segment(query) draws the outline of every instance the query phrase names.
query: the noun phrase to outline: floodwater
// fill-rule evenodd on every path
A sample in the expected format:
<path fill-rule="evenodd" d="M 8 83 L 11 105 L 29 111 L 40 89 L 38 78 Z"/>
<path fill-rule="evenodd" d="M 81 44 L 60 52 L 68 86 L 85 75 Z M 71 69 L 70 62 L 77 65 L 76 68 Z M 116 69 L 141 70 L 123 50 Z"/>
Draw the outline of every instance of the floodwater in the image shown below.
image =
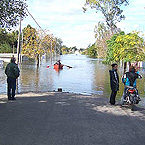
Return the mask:
<path fill-rule="evenodd" d="M 65 55 L 59 56 L 59 58 L 63 64 L 73 67 L 71 68 L 64 66 L 63 70 L 58 71 L 53 68 L 53 65 L 58 58 L 54 58 L 56 59 L 50 61 L 50 59 L 43 59 L 39 68 L 37 69 L 35 62 L 23 61 L 21 65 L 19 66 L 21 72 L 20 76 L 18 80 L 18 92 L 27 92 L 31 91 L 38 92 L 55 91 L 59 90 L 57 89 L 61 87 L 63 92 L 69 92 L 85 94 L 92 94 L 99 95 L 107 97 L 109 97 L 111 92 L 110 88 L 109 71 L 111 68 L 109 65 L 103 64 L 101 60 L 89 58 L 87 56 L 83 55 L 69 54 L 70 55 Z M 1 80 L 0 89 L 0 94 L 6 94 L 7 88 L 6 80 L 6 76 L 4 73 L 4 68 L 0 70 L 0 82 Z M 118 70 L 120 78 L 120 90 L 118 93 L 118 97 L 122 97 L 121 96 L 123 92 L 123 85 L 121 81 L 121 77 L 123 70 L 121 66 L 119 66 L 119 70 Z M 138 80 L 139 92 L 142 98 L 144 95 L 144 78 L 142 80 Z M 145 72 L 145 70 L 141 68 L 140 73 L 144 76 Z M 49 68 L 46 67 L 49 66 Z"/>

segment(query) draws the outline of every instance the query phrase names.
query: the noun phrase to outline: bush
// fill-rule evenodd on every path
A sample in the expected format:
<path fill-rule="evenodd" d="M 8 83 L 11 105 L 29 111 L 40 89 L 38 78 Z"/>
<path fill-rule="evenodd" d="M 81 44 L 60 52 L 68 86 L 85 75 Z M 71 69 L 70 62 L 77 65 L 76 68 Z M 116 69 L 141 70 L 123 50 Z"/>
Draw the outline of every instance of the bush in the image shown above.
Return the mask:
<path fill-rule="evenodd" d="M 0 44 L 0 53 L 12 53 L 12 49 L 8 43 L 4 43 Z"/>

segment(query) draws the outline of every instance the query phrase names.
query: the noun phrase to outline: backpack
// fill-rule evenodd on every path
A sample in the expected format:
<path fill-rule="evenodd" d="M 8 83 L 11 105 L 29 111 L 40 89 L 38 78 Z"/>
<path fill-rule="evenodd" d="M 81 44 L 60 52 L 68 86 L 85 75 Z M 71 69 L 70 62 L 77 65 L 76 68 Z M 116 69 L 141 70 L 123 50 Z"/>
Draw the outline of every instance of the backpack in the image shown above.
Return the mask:
<path fill-rule="evenodd" d="M 14 75 L 17 79 L 20 75 L 20 71 L 18 67 L 14 67 Z"/>

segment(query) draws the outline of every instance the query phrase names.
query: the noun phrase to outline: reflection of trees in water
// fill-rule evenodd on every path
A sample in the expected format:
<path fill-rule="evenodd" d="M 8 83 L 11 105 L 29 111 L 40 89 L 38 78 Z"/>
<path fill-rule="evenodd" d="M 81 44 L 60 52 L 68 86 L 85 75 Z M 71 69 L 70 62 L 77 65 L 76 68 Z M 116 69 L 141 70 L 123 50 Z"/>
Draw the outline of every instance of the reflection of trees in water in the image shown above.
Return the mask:
<path fill-rule="evenodd" d="M 98 61 L 97 61 L 95 65 L 94 74 L 94 86 L 96 87 L 95 90 L 99 91 L 103 91 L 105 94 L 109 92 L 110 92 L 110 82 L 109 73 L 109 69 L 107 65 L 102 64 L 102 62 Z"/>
<path fill-rule="evenodd" d="M 32 88 L 36 88 L 36 90 L 39 84 L 39 70 L 38 69 L 33 67 L 29 67 L 25 66 L 26 67 L 22 67 L 21 72 L 21 77 L 20 75 L 21 81 L 20 79 L 21 83 L 21 87 L 28 89 L 29 90 L 24 90 L 27 91 L 32 90 Z"/>

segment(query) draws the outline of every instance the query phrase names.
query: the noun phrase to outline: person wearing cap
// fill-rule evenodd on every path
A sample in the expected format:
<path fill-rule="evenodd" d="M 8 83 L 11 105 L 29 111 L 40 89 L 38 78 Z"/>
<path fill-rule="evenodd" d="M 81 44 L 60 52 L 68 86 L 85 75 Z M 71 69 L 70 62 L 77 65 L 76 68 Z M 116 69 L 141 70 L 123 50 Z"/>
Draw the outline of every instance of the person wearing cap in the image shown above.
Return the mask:
<path fill-rule="evenodd" d="M 10 63 L 8 63 L 5 70 L 5 74 L 7 75 L 7 90 L 8 100 L 16 100 L 15 96 L 16 84 L 16 80 L 19 76 L 20 75 L 20 71 L 16 63 L 15 64 L 16 59 L 13 57 L 12 56 Z"/>
<path fill-rule="evenodd" d="M 110 76 L 110 86 L 112 91 L 110 97 L 110 103 L 111 105 L 115 105 L 115 100 L 117 92 L 119 89 L 119 77 L 117 72 L 118 66 L 116 63 L 114 63 L 110 66 L 112 66 L 112 70 L 109 70 Z"/>

